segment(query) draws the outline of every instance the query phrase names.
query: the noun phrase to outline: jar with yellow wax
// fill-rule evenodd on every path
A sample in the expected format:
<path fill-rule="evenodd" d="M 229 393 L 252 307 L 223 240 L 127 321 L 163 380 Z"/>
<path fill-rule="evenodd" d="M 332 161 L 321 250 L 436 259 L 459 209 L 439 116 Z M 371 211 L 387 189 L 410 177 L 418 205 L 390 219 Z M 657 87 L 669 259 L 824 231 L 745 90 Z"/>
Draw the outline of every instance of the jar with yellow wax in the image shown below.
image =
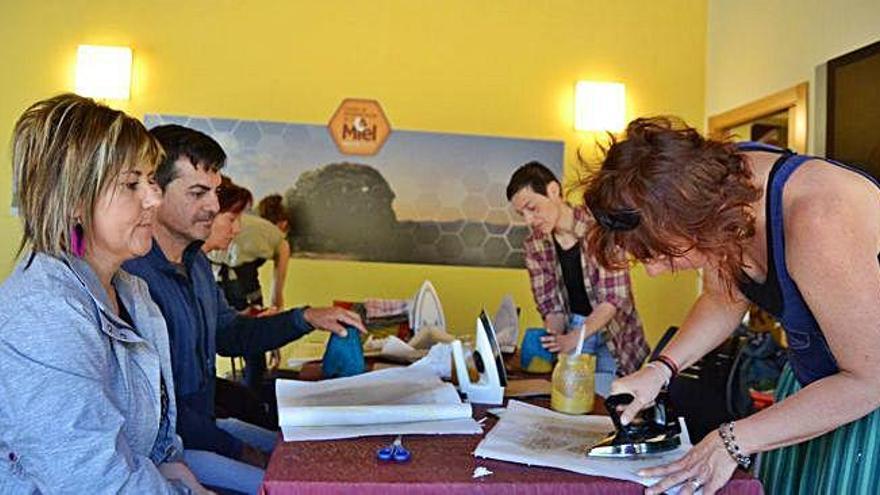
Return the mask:
<path fill-rule="evenodd" d="M 552 374 L 551 407 L 556 411 L 568 414 L 585 414 L 592 410 L 594 403 L 594 392 L 595 388 L 594 379 L 596 362 L 595 356 L 588 354 L 580 354 L 572 355 L 568 353 L 560 353 L 555 367 Z"/>

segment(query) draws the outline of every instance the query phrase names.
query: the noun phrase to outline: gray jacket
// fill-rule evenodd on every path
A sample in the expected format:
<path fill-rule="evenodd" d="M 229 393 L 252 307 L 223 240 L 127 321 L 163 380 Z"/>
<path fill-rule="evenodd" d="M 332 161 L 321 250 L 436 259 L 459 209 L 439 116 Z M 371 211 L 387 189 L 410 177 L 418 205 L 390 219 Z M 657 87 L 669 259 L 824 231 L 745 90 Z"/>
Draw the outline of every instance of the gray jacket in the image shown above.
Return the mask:
<path fill-rule="evenodd" d="M 113 279 L 114 287 L 135 323 L 136 330 L 112 313 L 108 298 L 91 266 L 77 258 L 60 259 L 36 253 L 28 266 L 25 258 L 0 288 L 0 473 L 0 493 L 187 493 L 180 482 L 169 483 L 156 468 L 159 463 L 180 460 L 183 446 L 175 432 L 176 411 L 167 332 L 164 320 L 142 280 L 120 270 Z M 160 373 L 167 388 L 167 418 L 161 422 Z"/>

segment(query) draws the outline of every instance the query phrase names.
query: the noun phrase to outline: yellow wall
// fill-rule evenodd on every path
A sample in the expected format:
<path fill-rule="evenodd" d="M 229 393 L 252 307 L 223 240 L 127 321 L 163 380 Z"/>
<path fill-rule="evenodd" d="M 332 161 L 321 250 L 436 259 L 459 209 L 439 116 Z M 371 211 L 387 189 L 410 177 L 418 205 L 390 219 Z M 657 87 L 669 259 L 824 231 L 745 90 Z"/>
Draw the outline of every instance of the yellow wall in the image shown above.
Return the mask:
<path fill-rule="evenodd" d="M 880 40 L 880 3 L 876 0 L 710 0 L 708 6 L 708 20 L 706 76 L 706 116 L 712 116 L 806 81 L 810 83 L 808 140 L 810 152 L 820 154 L 824 152 L 823 104 L 824 96 L 815 97 L 823 79 L 817 81 L 816 68 L 831 59 L 876 41 Z"/>
<path fill-rule="evenodd" d="M 123 44 L 134 48 L 135 71 L 131 100 L 116 105 L 138 116 L 152 112 L 324 124 L 344 97 L 378 98 L 395 128 L 432 131 L 565 140 L 567 163 L 572 164 L 579 145 L 590 147 L 592 137 L 572 130 L 572 91 L 577 79 L 612 80 L 626 82 L 629 116 L 674 112 L 693 122 L 703 122 L 706 21 L 706 3 L 702 0 L 619 2 L 577 0 L 559 1 L 378 1 L 360 3 L 337 1 L 275 1 L 167 0 L 144 2 L 93 1 L 35 2 L 6 0 L 0 4 L 0 58 L 5 68 L 0 84 L 0 142 L 7 165 L 9 133 L 17 116 L 30 102 L 72 88 L 76 44 Z M 291 267 L 286 297 L 290 303 L 328 304 L 333 298 L 398 297 L 411 295 L 425 277 L 435 281 L 454 331 L 471 331 L 476 313 L 483 304 L 493 310 L 504 293 L 511 293 L 524 309 L 523 324 L 537 324 L 525 270 L 488 269 L 296 260 Z M 635 270 L 637 300 L 653 342 L 666 326 L 680 322 L 696 290 L 692 273 L 649 281 L 639 269 Z M 9 273 L 19 228 L 6 207 L 0 209 L 0 274 Z M 0 204 L 9 205 L 10 178 L 9 165 L 0 168 Z"/>

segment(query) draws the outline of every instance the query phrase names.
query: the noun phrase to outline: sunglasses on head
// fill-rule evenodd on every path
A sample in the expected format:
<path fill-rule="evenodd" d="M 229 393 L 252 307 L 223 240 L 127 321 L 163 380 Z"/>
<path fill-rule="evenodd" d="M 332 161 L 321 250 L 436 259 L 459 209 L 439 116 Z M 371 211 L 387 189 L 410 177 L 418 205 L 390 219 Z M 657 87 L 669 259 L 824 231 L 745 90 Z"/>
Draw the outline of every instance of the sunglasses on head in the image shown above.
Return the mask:
<path fill-rule="evenodd" d="M 636 210 L 631 209 L 617 210 L 604 210 L 597 208 L 591 208 L 591 212 L 599 225 L 606 230 L 611 231 L 618 231 L 618 232 L 634 230 L 640 223 L 641 218 L 640 213 Z"/>

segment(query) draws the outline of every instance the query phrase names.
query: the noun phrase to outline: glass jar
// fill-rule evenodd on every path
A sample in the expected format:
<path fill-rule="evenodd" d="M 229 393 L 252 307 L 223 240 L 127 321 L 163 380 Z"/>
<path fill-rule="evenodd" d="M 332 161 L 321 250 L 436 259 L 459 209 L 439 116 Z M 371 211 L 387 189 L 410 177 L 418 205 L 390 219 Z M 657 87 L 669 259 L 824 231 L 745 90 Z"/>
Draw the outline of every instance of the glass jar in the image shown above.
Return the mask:
<path fill-rule="evenodd" d="M 568 414 L 584 414 L 589 412 L 593 409 L 595 390 L 594 378 L 596 362 L 595 356 L 588 354 L 573 355 L 566 353 L 560 353 L 555 367 L 552 374 L 551 407 L 556 411 Z"/>

